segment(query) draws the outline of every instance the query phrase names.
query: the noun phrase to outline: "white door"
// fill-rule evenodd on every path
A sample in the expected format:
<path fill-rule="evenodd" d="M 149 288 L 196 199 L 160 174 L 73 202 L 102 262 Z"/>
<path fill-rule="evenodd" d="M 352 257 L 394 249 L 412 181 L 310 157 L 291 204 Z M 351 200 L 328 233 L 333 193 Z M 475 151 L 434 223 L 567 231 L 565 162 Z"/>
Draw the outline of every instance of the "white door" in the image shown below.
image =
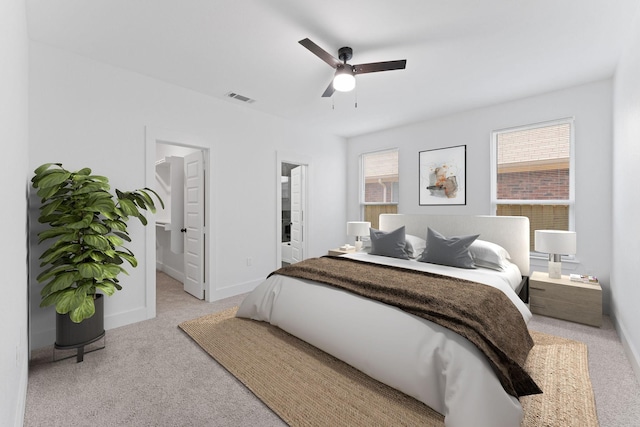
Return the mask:
<path fill-rule="evenodd" d="M 291 170 L 291 233 L 292 263 L 298 262 L 304 259 L 303 243 L 304 237 L 304 203 L 305 169 L 302 165 Z"/>
<path fill-rule="evenodd" d="M 200 150 L 184 157 L 184 212 L 185 224 L 183 228 L 184 238 L 184 269 L 185 273 L 184 290 L 199 299 L 204 299 L 204 241 L 205 237 L 204 220 L 204 208 L 205 204 L 204 195 L 204 174 L 203 155 Z"/>

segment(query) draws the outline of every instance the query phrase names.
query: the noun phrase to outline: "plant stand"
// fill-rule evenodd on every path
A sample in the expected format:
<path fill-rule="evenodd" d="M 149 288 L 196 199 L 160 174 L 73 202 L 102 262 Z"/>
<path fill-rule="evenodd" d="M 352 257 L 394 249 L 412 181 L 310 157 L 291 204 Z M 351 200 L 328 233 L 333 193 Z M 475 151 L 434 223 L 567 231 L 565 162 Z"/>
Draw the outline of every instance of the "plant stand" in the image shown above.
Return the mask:
<path fill-rule="evenodd" d="M 68 314 L 62 314 L 56 313 L 56 340 L 54 346 L 54 351 L 53 360 L 55 361 L 67 359 L 74 356 L 64 357 L 60 359 L 56 360 L 55 350 L 70 350 L 77 349 L 76 355 L 78 363 L 83 361 L 84 354 L 104 348 L 106 344 L 104 324 L 104 295 L 97 293 L 94 301 L 95 307 L 95 312 L 93 316 L 84 320 L 79 323 L 72 322 Z M 103 346 L 86 351 L 85 347 L 101 339 L 104 339 Z"/>
<path fill-rule="evenodd" d="M 106 348 L 106 336 L 104 330 L 101 335 L 89 341 L 79 344 L 65 346 L 54 344 L 53 355 L 53 361 L 55 362 L 71 358 L 75 356 L 77 360 L 76 359 L 76 363 L 82 362 L 85 354 L 87 354 L 99 350 Z M 67 356 L 56 359 L 56 350 L 72 350 L 77 349 L 76 355 Z M 86 351 L 85 347 L 91 344 L 100 340 L 103 339 L 101 346 Z"/>

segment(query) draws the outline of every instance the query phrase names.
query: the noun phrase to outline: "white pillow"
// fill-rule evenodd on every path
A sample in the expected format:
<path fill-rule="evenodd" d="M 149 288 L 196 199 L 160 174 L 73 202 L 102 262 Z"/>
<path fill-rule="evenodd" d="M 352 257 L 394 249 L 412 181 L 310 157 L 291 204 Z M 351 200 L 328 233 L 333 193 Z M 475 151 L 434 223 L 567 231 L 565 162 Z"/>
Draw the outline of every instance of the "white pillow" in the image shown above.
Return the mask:
<path fill-rule="evenodd" d="M 416 236 L 407 234 L 405 237 L 405 251 L 410 258 L 415 259 L 419 258 L 426 247 L 426 240 Z"/>
<path fill-rule="evenodd" d="M 509 265 L 510 256 L 507 250 L 497 244 L 482 240 L 475 240 L 468 249 L 473 259 L 476 266 L 502 271 L 504 271 Z"/>

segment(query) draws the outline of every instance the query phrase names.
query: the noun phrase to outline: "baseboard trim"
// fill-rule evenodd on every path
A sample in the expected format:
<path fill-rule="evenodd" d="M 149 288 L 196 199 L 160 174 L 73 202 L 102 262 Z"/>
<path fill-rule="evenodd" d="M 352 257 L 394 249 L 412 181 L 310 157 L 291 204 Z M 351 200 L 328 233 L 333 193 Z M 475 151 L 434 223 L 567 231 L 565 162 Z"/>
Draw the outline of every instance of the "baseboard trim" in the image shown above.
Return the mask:
<path fill-rule="evenodd" d="M 226 287 L 214 290 L 206 299 L 209 302 L 211 302 L 235 296 L 252 291 L 254 289 L 261 283 L 265 280 L 263 278 L 254 280 Z"/>
<path fill-rule="evenodd" d="M 28 360 L 25 358 L 23 361 L 21 368 L 19 388 L 18 389 L 18 404 L 16 408 L 15 421 L 15 427 L 21 427 L 24 425 L 24 421 L 26 408 L 26 404 L 28 381 Z"/>
<path fill-rule="evenodd" d="M 156 269 L 163 272 L 164 273 L 176 280 L 182 283 L 184 283 L 184 273 L 174 268 L 173 268 L 161 263 L 162 262 L 157 262 L 156 265 Z"/>
<path fill-rule="evenodd" d="M 631 365 L 637 379 L 640 383 L 640 356 L 637 350 L 630 342 L 627 338 L 629 335 L 626 328 L 624 324 L 620 322 L 618 316 L 615 315 L 615 310 L 612 309 L 610 317 L 611 317 L 617 332 L 620 338 L 624 351 Z"/>

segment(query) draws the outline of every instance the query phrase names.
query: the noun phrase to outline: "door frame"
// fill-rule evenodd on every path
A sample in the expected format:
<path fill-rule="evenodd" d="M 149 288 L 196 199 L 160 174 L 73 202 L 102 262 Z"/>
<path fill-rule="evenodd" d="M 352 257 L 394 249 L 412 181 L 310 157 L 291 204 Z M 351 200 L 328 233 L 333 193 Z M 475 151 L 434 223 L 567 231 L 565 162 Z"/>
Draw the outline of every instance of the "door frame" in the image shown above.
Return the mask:
<path fill-rule="evenodd" d="M 308 258 L 309 252 L 309 240 L 312 216 L 310 207 L 311 205 L 310 189 L 312 164 L 310 158 L 306 156 L 290 152 L 276 151 L 276 250 L 275 269 L 279 268 L 282 264 L 282 184 L 281 180 L 282 168 L 282 164 L 284 163 L 302 166 L 306 169 L 305 178 L 302 190 L 304 195 L 302 208 L 304 213 L 303 228 L 302 239 L 303 237 L 303 258 Z"/>
<path fill-rule="evenodd" d="M 212 164 L 213 154 L 208 142 L 198 136 L 183 132 L 149 126 L 145 126 L 145 185 L 150 188 L 154 187 L 155 181 L 156 143 L 163 143 L 202 150 L 206 173 L 204 179 L 205 193 L 205 225 L 202 230 L 206 237 L 204 244 L 205 255 L 204 262 L 205 273 L 204 278 L 205 300 L 211 302 L 215 287 L 212 281 L 214 276 L 209 273 L 215 268 L 215 245 L 211 244 L 211 231 L 216 229 L 210 220 L 214 217 L 211 213 L 215 205 L 211 189 Z M 155 318 L 156 314 L 156 256 L 155 252 L 156 240 L 156 231 L 155 227 L 145 227 L 146 241 L 144 258 L 145 262 L 145 279 L 147 319 Z"/>

